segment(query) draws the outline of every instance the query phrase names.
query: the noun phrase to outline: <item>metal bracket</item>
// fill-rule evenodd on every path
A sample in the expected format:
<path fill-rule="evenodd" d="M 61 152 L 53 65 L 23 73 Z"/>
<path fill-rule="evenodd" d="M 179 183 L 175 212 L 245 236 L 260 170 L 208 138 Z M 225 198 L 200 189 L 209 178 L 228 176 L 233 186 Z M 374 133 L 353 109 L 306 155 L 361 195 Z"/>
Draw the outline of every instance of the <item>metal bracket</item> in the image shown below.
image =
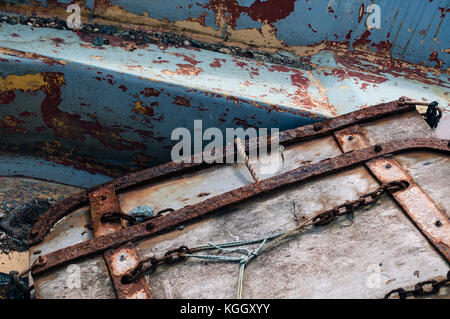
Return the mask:
<path fill-rule="evenodd" d="M 397 180 L 404 180 L 409 182 L 410 186 L 406 190 L 393 193 L 392 196 L 434 247 L 450 262 L 450 222 L 446 214 L 440 210 L 432 200 L 404 169 L 398 161 L 392 158 L 376 158 L 366 163 L 366 167 L 377 179 L 381 183 L 388 183 Z M 364 129 L 357 125 L 335 133 L 336 140 L 344 153 L 355 151 L 370 146 L 370 142 Z"/>
<path fill-rule="evenodd" d="M 108 267 L 109 272 L 111 276 L 116 294 L 119 299 L 151 299 L 151 292 L 145 277 L 140 278 L 135 282 L 128 284 L 123 284 L 120 279 L 131 270 L 135 268 L 140 263 L 139 258 L 133 244 L 130 242 L 116 249 L 111 249 L 104 252 L 104 258 Z M 96 238 L 120 231 L 123 227 L 121 222 L 102 222 L 101 218 L 104 214 L 119 212 L 120 209 L 118 197 L 113 186 L 108 186 L 96 190 L 89 193 L 89 198 L 91 206 L 91 218 L 94 234 Z"/>
<path fill-rule="evenodd" d="M 220 209 L 290 185 L 365 163 L 370 160 L 389 154 L 418 150 L 425 150 L 450 154 L 450 142 L 446 140 L 432 138 L 430 139 L 410 139 L 391 142 L 349 152 L 331 159 L 327 159 L 311 165 L 301 167 L 282 174 L 240 188 L 208 199 L 200 203 L 182 208 L 166 216 L 162 216 L 153 220 L 96 238 L 53 252 L 45 256 L 46 261 L 45 265 L 36 265 L 31 273 L 36 276 L 55 268 L 81 258 L 105 252 L 107 250 L 134 241 L 150 237 L 158 233 L 172 229 L 180 225 L 211 213 Z M 448 247 L 450 241 L 448 237 L 443 240 Z"/>

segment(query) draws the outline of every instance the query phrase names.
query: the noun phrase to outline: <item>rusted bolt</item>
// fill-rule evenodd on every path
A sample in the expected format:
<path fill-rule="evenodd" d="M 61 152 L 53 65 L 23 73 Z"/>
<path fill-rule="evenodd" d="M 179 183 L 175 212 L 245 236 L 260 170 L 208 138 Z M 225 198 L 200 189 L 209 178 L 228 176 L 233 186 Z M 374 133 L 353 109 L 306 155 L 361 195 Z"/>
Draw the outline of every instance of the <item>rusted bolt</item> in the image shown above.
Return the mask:
<path fill-rule="evenodd" d="M 348 138 L 349 141 L 353 141 L 354 139 L 354 138 L 351 134 Z"/>
<path fill-rule="evenodd" d="M 33 265 L 33 267 L 40 267 L 46 265 L 47 261 L 47 259 L 43 256 L 39 256 L 38 258 Z"/>
<path fill-rule="evenodd" d="M 441 227 L 442 226 L 442 222 L 439 220 L 435 222 L 435 226 L 437 227 Z"/>
<path fill-rule="evenodd" d="M 398 105 L 399 105 L 401 106 L 406 104 L 406 97 L 402 96 L 404 97 L 400 97 L 398 101 Z"/>
<path fill-rule="evenodd" d="M 383 148 L 379 145 L 376 145 L 374 148 L 374 150 L 376 153 L 381 152 Z"/>
<path fill-rule="evenodd" d="M 387 164 L 385 167 L 388 169 L 389 169 L 393 166 L 391 164 Z"/>
<path fill-rule="evenodd" d="M 155 227 L 155 225 L 153 223 L 149 223 L 146 225 L 146 229 L 149 230 L 149 231 L 154 229 Z"/>
<path fill-rule="evenodd" d="M 323 129 L 323 127 L 321 123 L 315 123 L 313 126 L 313 127 L 315 131 L 319 131 Z"/>

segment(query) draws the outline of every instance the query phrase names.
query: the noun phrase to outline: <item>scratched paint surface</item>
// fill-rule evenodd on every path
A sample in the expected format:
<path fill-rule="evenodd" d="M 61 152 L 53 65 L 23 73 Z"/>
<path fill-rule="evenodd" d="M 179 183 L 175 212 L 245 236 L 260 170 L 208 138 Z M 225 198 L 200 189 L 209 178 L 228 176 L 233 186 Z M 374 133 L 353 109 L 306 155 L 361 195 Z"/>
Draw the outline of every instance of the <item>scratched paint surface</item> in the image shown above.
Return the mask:
<path fill-rule="evenodd" d="M 401 95 L 425 101 L 437 100 L 444 108 L 449 106 L 448 90 L 449 86 L 448 72 L 444 70 L 447 53 L 439 54 L 439 63 L 432 64 L 405 56 L 400 60 L 393 58 L 395 45 L 379 46 L 372 38 L 384 29 L 367 32 L 352 31 L 343 43 L 339 35 L 342 30 L 336 27 L 337 37 L 331 37 L 324 22 L 323 30 L 314 26 L 313 38 L 302 31 L 302 38 L 294 35 L 303 28 L 291 28 L 292 37 L 282 30 L 289 19 L 303 21 L 297 0 L 293 10 L 280 12 L 279 17 L 269 18 L 258 11 L 250 1 L 241 1 L 237 20 L 221 20 L 218 5 L 206 1 L 191 5 L 186 1 L 181 1 L 168 11 L 156 3 L 149 16 L 160 20 L 164 14 L 169 21 L 184 21 L 204 11 L 214 15 L 198 23 L 222 32 L 225 24 L 232 40 L 247 33 L 244 38 L 260 40 L 256 34 L 262 34 L 265 40 L 254 44 L 259 47 L 268 46 L 296 53 L 309 68 L 301 69 L 185 46 L 145 44 L 132 51 L 117 37 L 109 36 L 110 44 L 98 47 L 92 44 L 95 35 L 32 26 L 0 24 L 0 110 L 1 150 L 30 155 L 74 169 L 76 175 L 79 170 L 87 171 L 93 180 L 101 180 L 108 176 L 116 177 L 128 172 L 169 161 L 172 144 L 171 131 L 179 126 L 193 130 L 193 119 L 202 119 L 204 127 L 262 127 L 287 129 L 353 111 L 357 108 L 397 99 Z M 142 14 L 146 5 L 128 1 L 114 1 L 115 6 L 106 8 L 92 7 L 97 15 L 123 11 L 122 6 L 134 14 Z M 442 35 L 446 29 L 441 26 L 433 44 L 426 42 L 413 45 L 419 51 L 427 47 L 442 51 Z M 309 4 L 312 16 L 323 5 Z M 43 4 L 54 11 L 58 2 Z M 70 178 L 62 177 L 59 182 L 73 184 Z M 336 11 L 347 9 L 338 0 Z M 37 167 L 31 176 L 43 177 Z M 351 26 L 355 17 L 351 15 L 347 27 Z M 280 30 L 267 41 L 274 29 Z M 444 11 L 441 25 L 447 22 Z M 404 33 L 398 33 L 397 38 L 404 39 Z M 408 63 L 408 59 L 422 64 Z M 436 2 L 425 9 L 432 9 Z"/>
<path fill-rule="evenodd" d="M 265 45 L 275 47 L 312 47 L 330 41 L 335 41 L 353 49 L 360 47 L 376 52 L 386 51 L 390 56 L 414 63 L 419 63 L 445 69 L 449 67 L 448 42 L 450 28 L 447 14 L 449 9 L 447 0 L 422 1 L 382 0 L 375 1 L 380 8 L 381 16 L 380 29 L 368 31 L 365 23 L 371 13 L 368 8 L 374 1 L 326 0 L 316 1 L 300 0 L 172 0 L 169 7 L 165 1 L 116 0 L 78 1 L 89 17 L 99 17 L 127 23 L 139 23 L 145 25 L 175 27 L 210 35 L 224 39 L 258 45 Z M 45 0 L 31 1 L 6 0 L 17 7 L 8 9 L 23 12 L 27 7 L 18 3 L 33 3 L 45 12 L 57 13 L 57 8 L 65 8 L 70 1 L 66 0 L 47 1 Z"/>

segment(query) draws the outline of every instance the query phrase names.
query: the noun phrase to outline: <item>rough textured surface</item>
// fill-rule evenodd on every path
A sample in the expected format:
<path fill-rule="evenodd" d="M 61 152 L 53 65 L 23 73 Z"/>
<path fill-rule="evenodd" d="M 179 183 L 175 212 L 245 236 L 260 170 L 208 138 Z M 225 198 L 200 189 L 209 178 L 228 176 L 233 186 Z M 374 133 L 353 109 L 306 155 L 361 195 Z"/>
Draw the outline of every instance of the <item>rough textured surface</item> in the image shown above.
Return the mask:
<path fill-rule="evenodd" d="M 420 280 L 439 276 L 447 272 L 448 266 L 441 256 L 435 252 L 423 236 L 391 199 L 386 197 L 376 205 L 357 213 L 353 224 L 347 228 L 349 221 L 345 219 L 328 228 L 308 232 L 259 257 L 249 265 L 244 283 L 244 297 L 284 297 L 379 298 L 392 289 L 402 286 L 409 286 Z M 137 249 L 141 258 L 154 254 L 161 255 L 169 249 L 183 245 L 192 247 L 212 241 L 216 243 L 254 238 L 273 233 L 295 226 L 295 220 L 292 211 L 295 200 L 298 215 L 306 217 L 347 200 L 353 200 L 362 194 L 375 189 L 378 185 L 365 168 L 361 167 L 270 194 L 265 197 L 220 212 L 209 218 L 187 225 L 183 230 L 176 230 L 139 243 Z M 162 268 L 148 278 L 154 298 L 234 298 L 237 282 L 238 264 L 204 262 L 196 260 L 189 260 L 184 263 Z M 385 129 L 391 129 L 396 136 L 429 136 L 431 131 L 426 125 L 422 126 L 418 115 L 407 114 L 405 121 L 400 116 L 384 123 Z M 152 193 L 140 188 L 141 196 L 124 193 L 121 199 L 122 209 L 131 210 L 134 197 L 136 207 L 141 205 L 140 198 L 157 209 L 166 207 L 164 195 L 151 197 Z M 290 155 L 293 160 L 290 165 L 304 165 L 303 161 L 315 161 L 319 158 L 327 157 L 328 153 L 314 153 L 314 141 L 293 145 L 295 152 Z M 160 186 L 169 189 L 178 183 L 185 186 L 177 190 L 189 194 L 189 181 L 178 178 Z M 168 201 L 173 205 L 185 206 L 181 194 Z M 448 210 L 448 198 L 444 190 L 438 203 Z M 368 128 L 370 138 L 374 140 L 379 123 L 375 123 L 374 129 Z M 446 157 L 429 153 L 428 157 L 438 162 Z M 440 188 L 439 183 L 428 181 L 429 193 L 436 187 Z M 325 138 L 317 141 L 318 152 L 326 141 L 333 145 Z M 211 186 L 223 184 L 222 179 L 211 179 Z M 404 122 L 416 128 L 408 130 L 399 128 Z M 61 233 L 64 229 L 56 226 L 53 234 Z M 328 152 L 335 153 L 338 147 L 335 143 Z M 198 195 L 198 189 L 193 188 L 191 194 Z M 238 167 L 233 166 L 226 169 L 234 169 L 239 172 Z M 66 223 L 73 217 L 66 217 Z M 51 236 L 45 241 L 52 242 Z M 234 178 L 228 173 L 227 178 Z M 192 196 L 194 202 L 199 200 Z M 409 155 L 401 155 L 407 159 Z M 150 189 L 156 185 L 148 185 Z M 91 280 L 89 276 L 83 280 Z"/>
<path fill-rule="evenodd" d="M 420 101 L 438 101 L 442 107 L 448 108 L 448 76 L 445 70 L 435 67 L 414 64 L 371 52 L 386 43 L 380 39 L 370 42 L 375 33 L 362 37 L 355 47 L 368 46 L 367 50 L 341 51 L 337 43 L 320 43 L 318 48 L 303 48 L 309 52 L 302 67 L 252 58 L 253 52 L 247 56 L 236 56 L 187 45 L 146 42 L 137 46 L 129 36 L 109 36 L 110 45 L 96 46 L 91 42 L 99 35 L 90 31 L 86 33 L 17 24 L 2 23 L 0 31 L 0 70 L 1 74 L 0 111 L 0 125 L 5 136 L 0 146 L 2 150 L 45 159 L 89 172 L 88 178 L 95 180 L 118 176 L 168 161 L 172 144 L 171 133 L 175 128 L 185 127 L 193 131 L 193 120 L 202 118 L 204 127 L 217 127 L 223 131 L 228 127 L 277 127 L 283 130 L 349 112 L 358 108 L 395 99 L 404 94 Z M 19 164 L 9 161 L 8 172 Z M 98 99 L 98 92 L 103 92 L 102 99 Z M 33 172 L 38 176 L 39 170 L 35 168 Z"/>
<path fill-rule="evenodd" d="M 356 214 L 353 225 L 345 228 L 335 225 L 325 230 L 308 232 L 261 256 L 248 266 L 244 283 L 244 298 L 381 298 L 388 290 L 416 281 L 415 271 L 431 277 L 445 273 L 448 268 L 445 262 L 430 248 L 428 243 L 392 201 L 386 199 L 374 207 Z M 218 243 L 258 238 L 295 226 L 292 210 L 292 200 L 297 202 L 300 216 L 309 217 L 315 212 L 332 207 L 346 200 L 353 200 L 363 193 L 375 189 L 377 185 L 364 169 L 358 169 L 338 176 L 331 176 L 318 182 L 312 182 L 233 209 L 232 213 L 216 216 L 205 221 L 185 228 L 182 232 L 168 234 L 142 244 L 138 247 L 144 255 L 159 254 L 170 248 L 185 245 L 192 247 L 210 242 Z M 234 298 L 237 282 L 238 264 L 203 262 L 192 260 L 184 264 L 162 270 L 148 278 L 155 298 Z M 380 270 L 380 287 L 368 288 L 368 280 L 371 275 L 369 267 Z M 341 224 L 349 224 L 344 219 Z"/>
<path fill-rule="evenodd" d="M 21 177 L 0 177 L 0 220 L 4 221 L 8 219 L 9 213 L 15 211 L 20 214 L 18 208 L 36 201 L 45 201 L 50 200 L 53 202 L 57 202 L 78 192 L 79 188 L 67 186 L 51 182 Z M 7 273 L 13 270 L 22 271 L 28 268 L 30 264 L 29 259 L 29 254 L 26 245 L 19 241 L 14 230 L 15 225 L 10 225 L 7 232 L 0 230 L 0 272 Z M 28 219 L 27 215 L 22 217 Z"/>
<path fill-rule="evenodd" d="M 147 2 L 131 0 L 117 0 L 113 1 L 82 1 L 82 22 L 87 22 L 90 18 L 94 22 L 134 25 L 139 21 L 139 28 L 151 28 L 166 31 L 178 31 L 215 42 L 239 43 L 244 46 L 256 46 L 270 51 L 280 50 L 280 56 L 295 53 L 306 56 L 330 43 L 350 51 L 365 51 L 402 59 L 412 62 L 446 68 L 449 61 L 444 50 L 448 49 L 446 41 L 448 37 L 448 3 L 444 0 L 413 2 L 382 0 L 375 2 L 380 8 L 380 26 L 375 29 L 368 30 L 366 21 L 372 17 L 369 7 L 373 2 L 368 0 L 350 1 L 270 0 L 266 1 L 252 0 L 180 0 L 172 1 L 169 9 L 165 2 Z M 29 1 L 7 0 L 2 9 L 27 14 L 33 12 L 40 16 L 53 16 L 68 17 L 66 0 L 50 1 Z M 419 20 L 416 14 L 409 13 L 421 13 Z"/>
<path fill-rule="evenodd" d="M 82 189 L 63 185 L 49 181 L 46 181 L 23 177 L 0 177 L 0 214 L 4 214 L 15 207 L 36 199 L 49 199 L 57 202 L 78 192 Z"/>

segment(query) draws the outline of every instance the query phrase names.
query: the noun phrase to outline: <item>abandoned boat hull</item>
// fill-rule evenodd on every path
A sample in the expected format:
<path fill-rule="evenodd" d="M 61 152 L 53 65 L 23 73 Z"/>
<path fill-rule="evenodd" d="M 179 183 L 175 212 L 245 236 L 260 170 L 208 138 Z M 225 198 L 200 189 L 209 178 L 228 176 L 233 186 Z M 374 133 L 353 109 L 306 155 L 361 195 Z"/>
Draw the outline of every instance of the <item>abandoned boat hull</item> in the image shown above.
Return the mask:
<path fill-rule="evenodd" d="M 397 164 L 384 168 L 383 177 L 398 179 L 397 165 L 403 173 L 409 175 L 411 185 L 416 183 L 428 200 L 443 214 L 442 243 L 448 247 L 441 250 L 432 244 L 435 231 L 416 219 L 413 212 L 402 210 L 402 199 L 385 197 L 375 204 L 356 212 L 352 222 L 344 218 L 329 226 L 309 229 L 259 256 L 246 267 L 243 288 L 243 298 L 381 298 L 392 289 L 411 286 L 422 279 L 439 277 L 447 273 L 449 253 L 448 203 L 449 184 L 438 177 L 448 173 L 448 155 L 417 151 L 380 160 Z M 267 193 L 258 197 L 219 209 L 199 220 L 193 220 L 174 230 L 172 226 L 164 232 L 136 242 L 133 248 L 140 260 L 153 256 L 161 256 L 167 251 L 181 246 L 196 247 L 212 243 L 216 244 L 252 240 L 283 232 L 297 224 L 293 209 L 295 203 L 297 217 L 301 220 L 375 190 L 379 185 L 378 168 L 371 167 L 372 160 L 368 165 L 352 166 L 346 169 Z M 87 206 L 76 209 L 57 223 L 45 240 L 32 248 L 31 263 L 43 256 L 51 263 L 58 254 L 69 258 L 66 264 L 41 272 L 37 266 L 33 277 L 37 298 L 114 298 L 117 293 L 107 270 L 111 265 L 99 250 L 95 257 L 72 260 L 69 246 L 94 239 L 97 235 L 85 227 L 94 211 Z M 230 191 L 253 185 L 253 180 L 246 165 L 214 165 L 214 166 L 160 178 L 135 187 L 131 184 L 119 191 L 131 177 L 113 183 L 118 194 L 118 202 L 122 212 L 129 213 L 138 206 L 151 206 L 156 211 L 172 208 L 176 211 L 161 218 L 169 225 L 183 211 Z M 153 298 L 235 298 L 238 283 L 239 263 L 189 258 L 175 265 L 162 265 L 154 272 L 149 272 L 145 282 Z M 348 151 L 353 139 L 342 138 L 350 132 L 357 137 L 354 125 L 350 129 L 344 127 L 328 136 L 319 136 L 311 140 L 286 145 L 285 156 L 286 162 L 280 175 L 302 167 L 308 168 Z M 416 110 L 411 111 L 356 126 L 373 145 L 407 139 L 430 139 L 434 134 Z M 95 205 L 91 194 L 107 189 L 107 184 L 90 190 L 91 206 Z M 77 287 L 66 284 L 78 273 L 81 285 Z M 123 254 L 123 248 L 118 248 L 129 267 L 131 255 Z M 448 290 L 443 289 L 440 296 L 448 296 Z M 264 176 L 262 184 L 272 177 Z M 422 209 L 418 203 L 413 211 Z M 260 244 L 248 246 L 254 250 Z M 153 223 L 160 225 L 157 218 Z M 35 228 L 42 229 L 42 223 Z M 78 248 L 72 252 L 82 251 Z"/>

